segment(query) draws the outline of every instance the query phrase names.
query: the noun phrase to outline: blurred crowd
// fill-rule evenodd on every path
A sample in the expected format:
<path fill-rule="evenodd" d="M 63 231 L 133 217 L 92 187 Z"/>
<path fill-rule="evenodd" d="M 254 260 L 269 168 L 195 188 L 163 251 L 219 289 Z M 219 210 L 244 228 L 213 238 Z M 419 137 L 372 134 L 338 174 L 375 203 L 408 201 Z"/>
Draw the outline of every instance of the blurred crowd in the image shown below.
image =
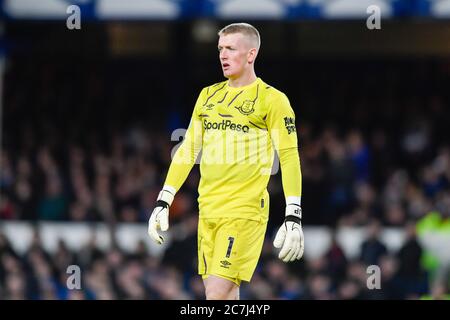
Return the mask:
<path fill-rule="evenodd" d="M 163 182 L 170 162 L 172 149 L 179 141 L 171 141 L 172 130 L 187 127 L 192 105 L 196 97 L 198 79 L 186 83 L 178 98 L 158 87 L 165 87 L 165 77 L 152 90 L 151 100 L 142 84 L 148 76 L 144 68 L 158 68 L 154 65 L 115 62 L 111 65 L 82 63 L 76 69 L 61 62 L 33 64 L 14 58 L 6 73 L 5 90 L 4 129 L 0 154 L 0 219 L 129 222 L 144 222 Z M 410 220 L 417 220 L 430 211 L 437 211 L 447 217 L 450 213 L 450 134 L 447 127 L 450 114 L 449 104 L 450 64 L 435 64 L 430 62 L 345 64 L 329 63 L 292 64 L 292 70 L 304 74 L 297 84 L 282 76 L 278 86 L 286 92 L 296 113 L 303 180 L 303 199 L 304 223 L 315 225 L 363 225 L 374 218 L 389 226 L 401 226 Z M 172 213 L 175 220 L 195 210 L 199 174 L 196 166 L 176 198 Z M 281 222 L 284 202 L 279 171 L 269 182 L 273 222 L 270 227 Z M 110 69 L 119 69 L 123 77 L 109 77 Z M 265 73 L 277 79 L 278 73 L 269 69 Z M 358 69 L 362 66 L 368 68 L 363 77 Z"/>
<path fill-rule="evenodd" d="M 197 275 L 196 236 L 197 217 L 192 214 L 175 226 L 177 236 L 161 257 L 152 256 L 142 241 L 132 252 L 126 252 L 115 246 L 105 252 L 96 246 L 96 239 L 92 238 L 87 245 L 77 251 L 70 250 L 63 241 L 59 241 L 57 249 L 53 252 L 44 250 L 39 234 L 35 233 L 32 243 L 28 250 L 22 254 L 16 253 L 5 236 L 0 234 L 0 299 L 200 299 L 204 299 L 204 289 L 201 277 Z M 277 258 L 270 240 L 266 241 L 257 269 L 250 283 L 242 283 L 241 288 L 241 299 L 247 299 L 447 299 L 448 285 L 445 281 L 430 282 L 427 273 L 421 266 L 420 260 L 422 249 L 417 239 L 414 224 L 408 224 L 406 241 L 398 251 L 390 252 L 380 239 L 380 224 L 372 221 L 369 226 L 367 237 L 360 247 L 360 255 L 349 260 L 335 238 L 325 255 L 315 258 L 306 258 L 291 264 L 286 264 Z M 67 267 L 76 264 L 80 269 L 80 288 L 71 289 L 67 283 L 77 283 L 68 278 Z M 380 278 L 372 280 L 368 279 L 367 266 L 376 264 L 380 267 Z"/>
<path fill-rule="evenodd" d="M 450 216 L 450 146 L 441 144 L 431 151 L 426 133 L 415 131 L 404 137 L 405 150 L 400 153 L 410 162 L 403 167 L 395 166 L 391 149 L 395 147 L 382 132 L 375 132 L 372 141 L 364 137 L 359 130 L 352 130 L 342 138 L 332 129 L 327 129 L 317 137 L 312 137 L 308 126 L 299 127 L 301 143 L 300 153 L 303 179 L 305 223 L 325 225 L 364 225 L 371 219 L 375 218 L 388 226 L 403 226 L 407 221 L 420 219 L 429 211 L 438 211 L 444 216 Z M 63 146 L 60 155 L 47 145 L 37 147 L 35 154 L 13 154 L 6 149 L 1 152 L 2 171 L 0 177 L 1 194 L 0 219 L 9 220 L 33 220 L 129 222 L 145 222 L 166 174 L 173 144 L 168 137 L 149 133 L 139 129 L 134 129 L 126 134 L 113 136 L 110 150 L 88 150 L 71 143 Z M 178 219 L 195 210 L 199 175 L 196 167 L 177 196 L 171 211 L 173 219 Z M 278 223 L 282 216 L 275 213 L 283 211 L 283 191 L 281 187 L 281 176 L 278 172 L 271 180 L 269 187 L 274 222 Z M 429 154 L 424 161 L 419 161 L 421 152 Z"/>
<path fill-rule="evenodd" d="M 415 223 L 434 212 L 447 222 L 450 216 L 450 133 L 448 129 L 450 66 L 444 63 L 357 63 L 339 68 L 336 63 L 300 63 L 292 65 L 292 73 L 305 75 L 295 82 L 280 74 L 284 61 L 276 71 L 267 66 L 263 80 L 280 79 L 276 86 L 287 93 L 296 112 L 303 181 L 303 225 L 350 226 L 393 226 L 403 228 L 409 236 L 400 252 L 390 252 L 377 240 L 376 229 L 363 246 L 359 259 L 349 260 L 336 242 L 325 256 L 288 265 L 276 260 L 269 239 L 252 283 L 242 287 L 242 298 L 330 299 L 370 298 L 420 298 L 427 294 L 437 297 L 448 290 L 446 281 L 432 282 L 420 264 L 421 248 L 415 237 Z M 172 147 L 179 141 L 170 141 L 171 130 L 187 126 L 196 92 L 208 82 L 196 80 L 186 81 L 176 96 L 167 89 L 172 83 L 164 77 L 150 87 L 148 71 L 166 66 L 125 62 L 80 63 L 73 65 L 62 62 L 33 63 L 13 58 L 7 66 L 5 83 L 4 128 L 0 153 L 0 220 L 104 222 L 111 226 L 121 222 L 146 223 L 170 163 Z M 131 255 L 118 248 L 104 252 L 96 248 L 95 241 L 79 252 L 72 252 L 61 242 L 55 254 L 44 251 L 37 234 L 31 248 L 23 256 L 14 252 L 4 236 L 0 237 L 0 298 L 16 299 L 77 298 L 95 299 L 126 298 L 202 298 L 202 282 L 196 274 L 196 237 L 198 168 L 196 166 L 176 197 L 171 209 L 171 223 L 185 229 L 184 238 L 174 242 L 161 259 L 147 254 L 143 244 Z M 280 172 L 270 180 L 271 208 L 268 235 L 272 235 L 284 217 L 284 200 Z M 68 291 L 65 286 L 65 267 L 70 264 L 79 264 L 83 272 L 83 291 Z M 382 273 L 382 290 L 366 290 L 366 265 L 380 264 Z M 363 73 L 361 67 L 372 66 Z M 121 77 L 111 76 L 120 71 Z"/>

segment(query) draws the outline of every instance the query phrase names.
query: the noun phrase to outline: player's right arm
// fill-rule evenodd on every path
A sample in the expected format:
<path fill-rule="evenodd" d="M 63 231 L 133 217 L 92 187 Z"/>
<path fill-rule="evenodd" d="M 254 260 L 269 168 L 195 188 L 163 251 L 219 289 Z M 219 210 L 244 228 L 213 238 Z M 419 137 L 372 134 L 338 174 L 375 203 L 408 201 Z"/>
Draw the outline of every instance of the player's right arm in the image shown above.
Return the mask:
<path fill-rule="evenodd" d="M 200 112 L 206 93 L 206 88 L 201 91 L 198 98 L 184 139 L 180 146 L 174 155 L 168 171 L 164 185 L 158 196 L 154 209 L 149 219 L 148 230 L 149 236 L 159 244 L 164 243 L 164 239 L 158 232 L 158 228 L 162 231 L 167 231 L 169 226 L 169 208 L 173 201 L 175 194 L 181 187 L 188 176 L 193 166 L 202 147 L 202 141 L 203 135 Z"/>

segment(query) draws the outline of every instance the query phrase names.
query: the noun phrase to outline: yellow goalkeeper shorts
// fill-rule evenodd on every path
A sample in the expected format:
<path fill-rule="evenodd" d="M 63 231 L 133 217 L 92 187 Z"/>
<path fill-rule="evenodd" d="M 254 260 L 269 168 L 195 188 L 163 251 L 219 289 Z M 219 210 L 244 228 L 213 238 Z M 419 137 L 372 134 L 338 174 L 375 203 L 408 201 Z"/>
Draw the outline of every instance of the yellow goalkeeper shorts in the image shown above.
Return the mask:
<path fill-rule="evenodd" d="M 204 279 L 211 275 L 218 276 L 229 280 L 240 286 L 241 280 L 250 281 L 258 262 L 261 253 L 268 221 L 260 221 L 236 218 L 200 218 L 198 230 L 198 272 Z"/>

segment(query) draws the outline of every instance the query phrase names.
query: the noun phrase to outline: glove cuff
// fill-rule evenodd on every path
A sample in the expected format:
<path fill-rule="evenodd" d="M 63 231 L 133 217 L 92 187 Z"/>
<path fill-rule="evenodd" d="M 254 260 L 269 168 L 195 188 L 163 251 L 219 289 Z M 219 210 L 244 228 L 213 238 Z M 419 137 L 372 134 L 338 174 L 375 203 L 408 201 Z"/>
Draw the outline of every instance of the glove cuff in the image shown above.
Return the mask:
<path fill-rule="evenodd" d="M 288 204 L 286 207 L 285 217 L 287 218 L 290 217 L 295 217 L 299 219 L 299 221 L 302 217 L 302 211 L 300 205 L 296 204 Z"/>
<path fill-rule="evenodd" d="M 169 206 L 170 205 L 166 202 L 162 200 L 157 200 L 156 203 L 155 207 L 161 206 L 162 207 L 167 209 Z"/>
<path fill-rule="evenodd" d="M 298 224 L 301 224 L 301 219 L 299 217 L 290 215 L 291 216 L 286 216 L 285 221 L 286 222 L 291 221 Z"/>
<path fill-rule="evenodd" d="M 166 203 L 169 207 L 172 203 L 176 192 L 175 188 L 171 187 L 172 186 L 165 185 L 161 191 L 160 191 L 158 196 L 157 201 L 162 201 Z"/>
<path fill-rule="evenodd" d="M 296 197 L 298 196 L 290 196 L 286 197 L 286 206 L 290 205 L 291 204 L 295 204 L 299 206 L 301 206 L 301 198 L 300 196 Z"/>

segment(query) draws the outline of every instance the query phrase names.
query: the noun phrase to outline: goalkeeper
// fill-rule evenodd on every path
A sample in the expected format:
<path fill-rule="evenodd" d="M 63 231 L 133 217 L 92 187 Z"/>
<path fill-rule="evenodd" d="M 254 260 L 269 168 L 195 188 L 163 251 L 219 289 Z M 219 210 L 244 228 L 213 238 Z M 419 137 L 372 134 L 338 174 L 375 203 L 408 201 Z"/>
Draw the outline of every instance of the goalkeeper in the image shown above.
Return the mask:
<path fill-rule="evenodd" d="M 254 27 L 245 23 L 235 23 L 227 26 L 219 31 L 218 52 L 224 76 L 228 80 L 203 88 L 197 100 L 185 138 L 173 158 L 164 184 L 149 220 L 148 230 L 150 237 L 160 244 L 165 240 L 158 232 L 169 230 L 169 210 L 175 195 L 185 181 L 201 150 L 199 194 L 198 255 L 198 272 L 203 278 L 206 299 L 239 299 L 239 288 L 241 281 L 250 281 L 261 253 L 269 215 L 269 197 L 267 189 L 274 157 L 274 151 L 278 152 L 282 173 L 282 183 L 286 202 L 285 219 L 274 238 L 274 246 L 280 249 L 278 257 L 285 262 L 293 261 L 302 257 L 304 249 L 304 240 L 301 222 L 301 173 L 294 113 L 285 94 L 262 81 L 255 73 L 254 65 L 260 46 L 260 35 Z"/>

